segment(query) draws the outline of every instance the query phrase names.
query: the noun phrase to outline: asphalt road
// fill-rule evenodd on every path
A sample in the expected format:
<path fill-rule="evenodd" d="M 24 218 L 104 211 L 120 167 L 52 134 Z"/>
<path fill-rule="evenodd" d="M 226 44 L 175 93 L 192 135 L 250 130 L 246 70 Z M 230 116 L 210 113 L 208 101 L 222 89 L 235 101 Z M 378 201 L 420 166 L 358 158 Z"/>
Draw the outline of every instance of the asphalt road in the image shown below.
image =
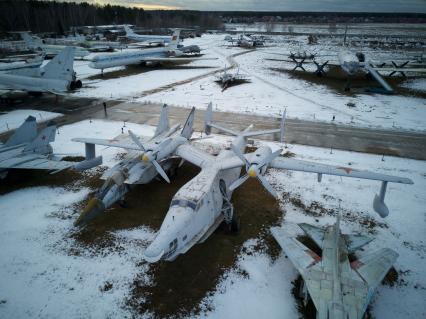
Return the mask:
<path fill-rule="evenodd" d="M 387 130 L 355 127 L 322 122 L 314 122 L 295 119 L 287 119 L 286 123 L 285 142 L 291 143 L 345 150 L 397 156 L 422 160 L 426 160 L 426 133 L 395 130 Z M 108 109 L 108 117 L 111 119 L 145 124 L 156 125 L 162 105 L 124 102 L 117 104 Z M 214 111 L 214 120 L 236 130 L 241 130 L 253 123 L 257 129 L 266 129 L 279 128 L 280 119 L 249 114 L 242 114 Z M 184 123 L 190 109 L 170 107 L 170 118 L 172 123 Z M 204 110 L 196 110 L 195 130 L 203 130 Z M 93 117 L 103 118 L 105 114 L 101 111 L 94 114 Z M 279 138 L 277 133 L 275 139 Z M 264 136 L 269 139 L 272 137 Z"/>

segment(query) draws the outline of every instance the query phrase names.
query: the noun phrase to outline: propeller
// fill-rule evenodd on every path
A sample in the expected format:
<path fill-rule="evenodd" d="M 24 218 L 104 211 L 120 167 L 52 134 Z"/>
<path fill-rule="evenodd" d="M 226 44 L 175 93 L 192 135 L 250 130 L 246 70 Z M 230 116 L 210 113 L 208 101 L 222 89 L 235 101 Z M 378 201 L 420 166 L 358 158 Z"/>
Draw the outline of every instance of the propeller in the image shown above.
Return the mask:
<path fill-rule="evenodd" d="M 166 173 L 161 166 L 157 161 L 157 154 L 162 147 L 164 147 L 170 143 L 172 141 L 169 139 L 167 139 L 162 142 L 157 146 L 155 150 L 147 150 L 140 141 L 138 137 L 131 131 L 129 130 L 129 134 L 133 142 L 144 152 L 142 156 L 142 160 L 145 162 L 149 162 L 152 163 L 158 173 L 169 183 L 170 183 L 170 181 Z"/>
<path fill-rule="evenodd" d="M 282 150 L 280 149 L 272 153 L 265 157 L 258 163 L 250 163 L 247 159 L 235 145 L 231 145 L 232 149 L 237 156 L 245 163 L 246 170 L 246 174 L 241 177 L 232 183 L 229 188 L 232 191 L 239 187 L 241 185 L 250 177 L 256 177 L 269 193 L 276 198 L 279 197 L 277 193 L 269 183 L 263 175 L 269 163 L 275 158 L 279 156 Z"/>

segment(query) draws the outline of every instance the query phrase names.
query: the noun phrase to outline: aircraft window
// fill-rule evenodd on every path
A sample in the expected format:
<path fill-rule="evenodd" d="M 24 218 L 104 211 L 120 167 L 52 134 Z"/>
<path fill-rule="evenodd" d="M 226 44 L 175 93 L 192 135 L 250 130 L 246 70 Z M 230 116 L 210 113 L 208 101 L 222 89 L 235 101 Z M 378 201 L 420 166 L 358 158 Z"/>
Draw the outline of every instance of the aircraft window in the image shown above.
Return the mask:
<path fill-rule="evenodd" d="M 183 238 L 183 241 L 186 241 L 187 237 L 187 236 L 186 234 Z"/>
<path fill-rule="evenodd" d="M 197 205 L 194 202 L 185 200 L 181 200 L 175 199 L 177 200 L 172 200 L 171 205 L 170 204 L 171 208 L 173 206 L 188 207 L 194 210 L 195 210 Z"/>

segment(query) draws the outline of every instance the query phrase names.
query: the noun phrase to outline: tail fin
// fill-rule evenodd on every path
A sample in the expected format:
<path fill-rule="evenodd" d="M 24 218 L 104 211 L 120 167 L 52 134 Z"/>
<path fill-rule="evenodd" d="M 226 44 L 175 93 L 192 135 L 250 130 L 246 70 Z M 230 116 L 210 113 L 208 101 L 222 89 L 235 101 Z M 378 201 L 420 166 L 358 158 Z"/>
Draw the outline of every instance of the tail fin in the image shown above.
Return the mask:
<path fill-rule="evenodd" d="M 128 25 L 124 25 L 124 29 L 126 33 L 127 36 L 136 34 L 134 32 Z"/>
<path fill-rule="evenodd" d="M 37 134 L 37 129 L 36 118 L 32 116 L 28 116 L 28 117 L 24 122 L 19 128 L 15 130 L 14 134 L 9 138 L 5 144 L 5 146 L 11 146 L 20 144 L 24 143 L 28 143 L 32 141 L 36 138 Z"/>
<path fill-rule="evenodd" d="M 67 47 L 58 54 L 48 63 L 43 67 L 42 73 L 42 77 L 52 79 L 62 79 L 72 81 L 74 72 L 73 67 L 75 48 L 73 47 Z"/>
<path fill-rule="evenodd" d="M 46 128 L 44 128 L 32 142 L 24 148 L 24 152 L 45 153 L 46 153 L 46 150 L 49 151 L 49 143 L 54 141 L 55 140 L 56 128 L 56 123 L 52 121 L 50 122 L 49 122 Z"/>
<path fill-rule="evenodd" d="M 175 29 L 171 41 L 169 45 L 172 48 L 177 48 L 177 47 L 179 43 L 180 33 L 180 29 Z"/>
<path fill-rule="evenodd" d="M 210 102 L 205 113 L 204 128 L 205 133 L 208 135 L 211 133 L 211 128 L 215 128 L 226 133 L 236 136 L 240 136 L 244 138 L 262 135 L 280 133 L 280 141 L 283 141 L 285 126 L 285 122 L 286 110 L 284 110 L 282 119 L 281 120 L 279 129 L 275 129 L 259 131 L 249 131 L 252 129 L 252 125 L 248 126 L 246 129 L 241 132 L 235 131 L 212 122 L 213 116 L 212 103 Z"/>
<path fill-rule="evenodd" d="M 154 137 L 159 135 L 164 132 L 168 131 L 170 129 L 169 124 L 169 106 L 166 104 L 164 104 L 162 108 L 162 110 L 157 127 L 155 132 Z"/>
<path fill-rule="evenodd" d="M 24 31 L 26 32 L 20 32 L 21 37 L 24 41 L 28 48 L 29 46 L 29 48 L 42 44 L 41 40 L 39 38 L 35 38 L 31 36 L 28 32 Z"/>
<path fill-rule="evenodd" d="M 190 139 L 191 136 L 193 132 L 193 127 L 195 111 L 195 107 L 193 107 L 186 121 L 181 133 L 181 136 L 185 137 L 186 139 Z"/>

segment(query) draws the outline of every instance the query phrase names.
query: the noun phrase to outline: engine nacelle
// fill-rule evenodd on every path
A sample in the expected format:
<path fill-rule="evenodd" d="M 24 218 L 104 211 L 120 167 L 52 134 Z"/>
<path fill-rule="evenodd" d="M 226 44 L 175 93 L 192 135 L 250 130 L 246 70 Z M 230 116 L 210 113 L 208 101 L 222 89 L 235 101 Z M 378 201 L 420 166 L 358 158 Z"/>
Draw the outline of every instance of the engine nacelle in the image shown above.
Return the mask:
<path fill-rule="evenodd" d="M 100 156 L 87 160 L 82 161 L 78 163 L 73 168 L 79 171 L 83 171 L 101 165 L 103 161 L 102 156 Z"/>

